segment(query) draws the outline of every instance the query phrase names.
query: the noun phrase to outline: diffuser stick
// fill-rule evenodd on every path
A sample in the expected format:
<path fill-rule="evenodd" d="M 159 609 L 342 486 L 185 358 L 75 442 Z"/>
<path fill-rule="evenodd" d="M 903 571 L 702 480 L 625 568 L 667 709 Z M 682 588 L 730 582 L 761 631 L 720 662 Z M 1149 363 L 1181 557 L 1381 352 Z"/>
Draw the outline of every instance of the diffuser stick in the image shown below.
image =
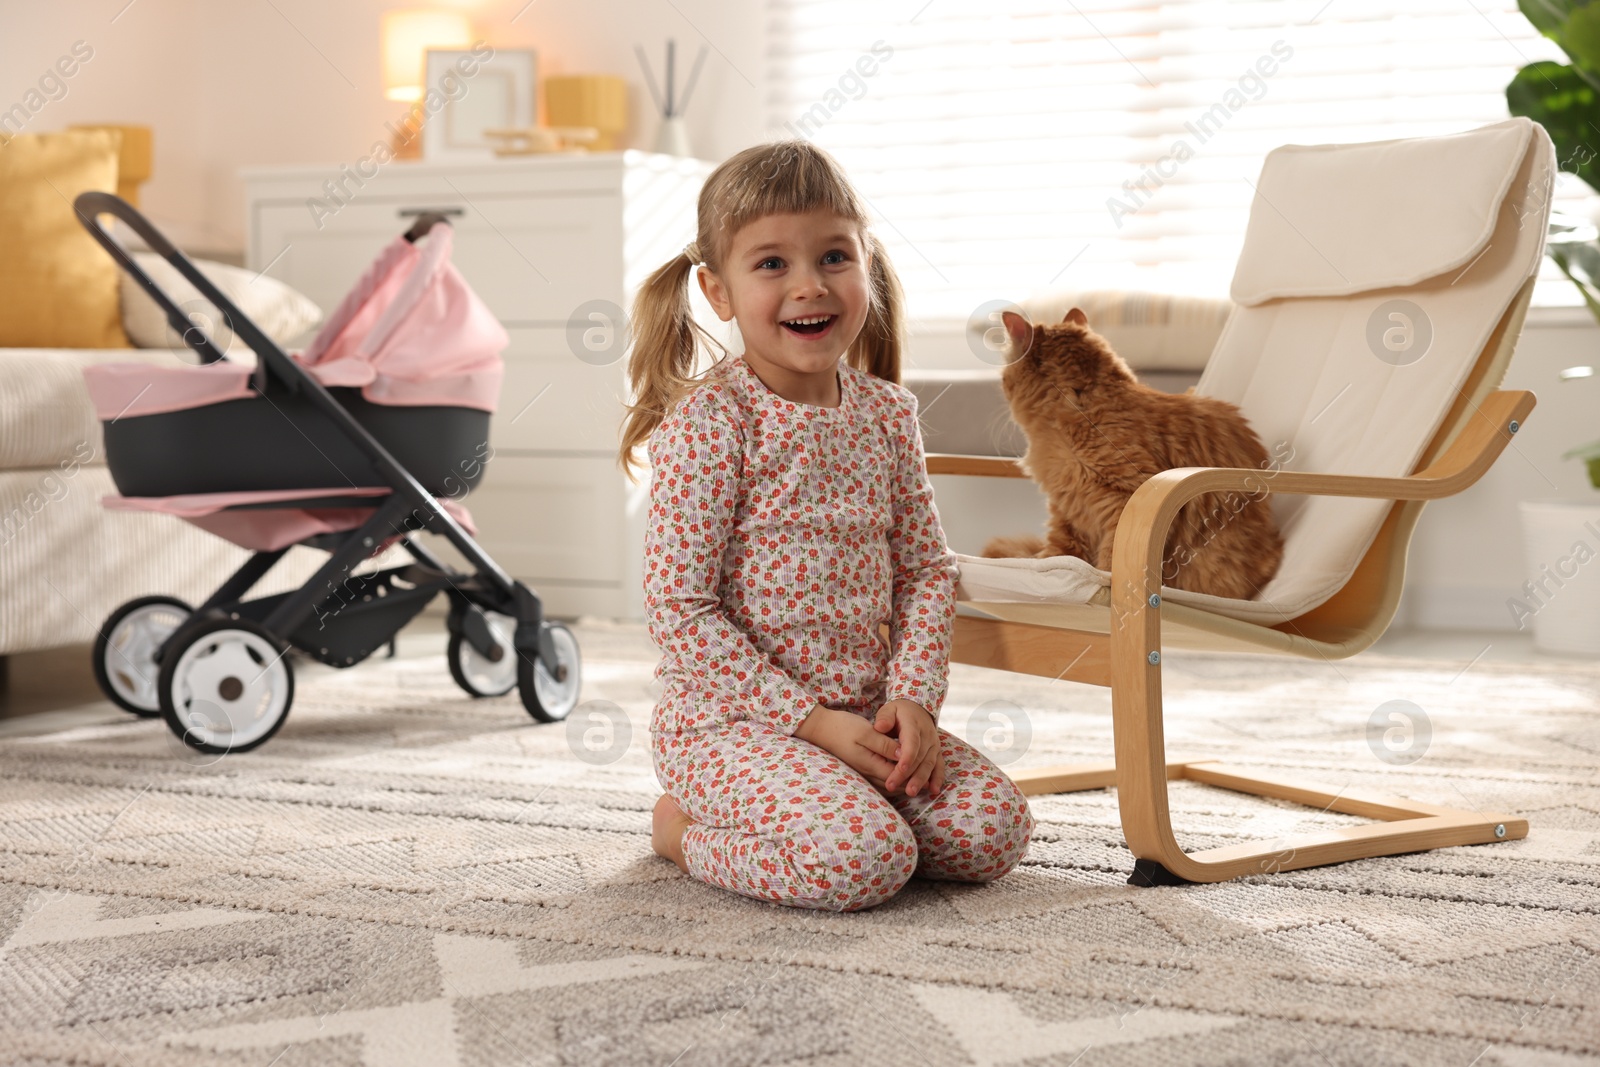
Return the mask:
<path fill-rule="evenodd" d="M 636 45 L 635 50 L 649 90 L 658 110 L 664 110 L 664 103 L 659 89 L 656 83 L 642 45 Z"/>
<path fill-rule="evenodd" d="M 683 92 L 677 106 L 680 113 L 686 111 L 691 95 L 705 60 L 708 54 L 708 48 L 702 46 L 692 67 Z"/>
<path fill-rule="evenodd" d="M 665 80 L 666 84 L 666 97 L 665 116 L 669 118 L 674 116 L 675 48 L 675 43 L 674 39 L 668 39 L 667 44 Z"/>

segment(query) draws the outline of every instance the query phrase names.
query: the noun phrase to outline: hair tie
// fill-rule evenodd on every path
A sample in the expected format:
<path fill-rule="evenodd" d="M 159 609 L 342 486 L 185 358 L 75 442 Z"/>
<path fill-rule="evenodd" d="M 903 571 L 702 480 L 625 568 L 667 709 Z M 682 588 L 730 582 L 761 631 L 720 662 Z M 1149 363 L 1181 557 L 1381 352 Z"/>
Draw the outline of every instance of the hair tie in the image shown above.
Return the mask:
<path fill-rule="evenodd" d="M 691 241 L 684 246 L 683 253 L 694 266 L 703 266 L 704 262 L 700 255 L 698 248 L 695 242 Z"/>

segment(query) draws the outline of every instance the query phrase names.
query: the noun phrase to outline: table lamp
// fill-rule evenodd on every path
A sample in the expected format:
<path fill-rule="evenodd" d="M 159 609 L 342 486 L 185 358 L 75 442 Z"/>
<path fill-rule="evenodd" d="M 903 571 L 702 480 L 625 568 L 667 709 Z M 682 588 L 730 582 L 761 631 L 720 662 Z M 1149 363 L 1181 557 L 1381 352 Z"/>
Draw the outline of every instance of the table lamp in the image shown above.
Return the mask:
<path fill-rule="evenodd" d="M 396 158 L 409 159 L 420 158 L 422 151 L 419 133 L 425 117 L 421 104 L 424 94 L 426 49 L 468 48 L 473 42 L 472 26 L 464 14 L 449 10 L 418 8 L 385 11 L 381 17 L 382 76 L 386 99 L 412 103 L 402 127 L 394 131 L 393 146 Z"/>

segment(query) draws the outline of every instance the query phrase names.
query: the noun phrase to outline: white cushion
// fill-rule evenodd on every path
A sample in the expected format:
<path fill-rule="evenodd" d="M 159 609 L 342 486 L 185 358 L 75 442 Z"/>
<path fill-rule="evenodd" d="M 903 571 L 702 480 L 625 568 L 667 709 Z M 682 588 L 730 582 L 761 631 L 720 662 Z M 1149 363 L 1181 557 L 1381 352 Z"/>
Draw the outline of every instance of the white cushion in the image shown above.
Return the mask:
<path fill-rule="evenodd" d="M 1093 330 L 1101 335 L 1141 378 L 1148 372 L 1163 371 L 1199 373 L 1205 368 L 1235 304 L 1227 298 L 1194 296 L 1135 290 L 1084 290 L 1073 288 L 1048 288 L 1032 293 L 1020 303 L 1030 321 L 1048 324 L 1059 323 L 1074 306 L 1084 311 Z"/>
<path fill-rule="evenodd" d="M 296 347 L 322 322 L 324 312 L 312 300 L 270 276 L 201 258 L 190 261 L 257 326 L 283 348 Z M 169 325 L 159 306 L 127 271 L 120 272 L 123 327 L 134 345 L 141 348 L 185 348 L 183 340 Z M 166 260 L 154 252 L 137 251 L 130 253 L 139 267 L 181 308 L 198 310 L 209 322 L 213 310 L 194 287 Z"/>

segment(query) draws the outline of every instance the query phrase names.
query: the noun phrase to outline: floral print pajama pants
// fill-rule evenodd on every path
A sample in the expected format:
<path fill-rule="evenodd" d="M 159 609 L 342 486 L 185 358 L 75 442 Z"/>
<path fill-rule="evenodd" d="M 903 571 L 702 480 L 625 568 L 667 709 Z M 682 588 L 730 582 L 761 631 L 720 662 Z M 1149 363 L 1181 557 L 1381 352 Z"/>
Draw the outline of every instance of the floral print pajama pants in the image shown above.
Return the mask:
<path fill-rule="evenodd" d="M 961 739 L 939 729 L 946 776 L 940 793 L 886 797 L 858 772 L 817 745 L 748 719 L 677 730 L 658 720 L 652 732 L 652 757 L 661 787 L 695 823 L 685 834 L 682 847 L 690 874 L 698 880 L 748 896 L 796 907 L 842 911 L 871 907 L 892 897 L 913 874 L 929 879 L 978 882 L 994 881 L 1016 867 L 1026 850 L 1035 823 L 1022 793 L 987 757 Z"/>

